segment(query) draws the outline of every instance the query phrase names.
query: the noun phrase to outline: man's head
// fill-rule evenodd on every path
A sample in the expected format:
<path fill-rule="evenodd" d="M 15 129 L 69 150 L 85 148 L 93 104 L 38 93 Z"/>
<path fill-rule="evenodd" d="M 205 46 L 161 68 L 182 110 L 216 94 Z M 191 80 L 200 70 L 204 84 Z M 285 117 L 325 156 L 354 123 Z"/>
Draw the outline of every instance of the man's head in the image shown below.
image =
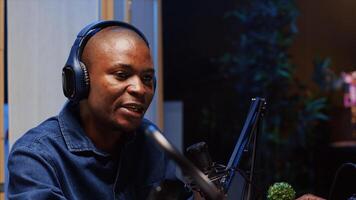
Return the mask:
<path fill-rule="evenodd" d="M 142 33 L 130 25 L 124 23 L 113 21 L 107 21 L 98 32 L 97 24 L 87 26 L 79 33 L 76 41 L 72 48 L 71 53 L 63 70 L 63 89 L 65 94 L 71 101 L 80 102 L 80 111 L 82 123 L 97 126 L 106 129 L 118 129 L 122 132 L 129 132 L 135 130 L 138 126 L 153 97 L 154 91 L 154 71 L 153 64 L 148 44 Z M 88 81 L 83 88 L 81 86 L 86 80 Z M 78 65 L 80 59 L 82 65 Z"/>
<path fill-rule="evenodd" d="M 144 40 L 138 34 L 131 30 L 124 28 L 114 26 L 105 28 L 91 37 L 84 48 L 81 59 L 87 68 L 89 73 L 90 81 L 90 86 L 88 98 L 80 103 L 88 110 L 88 114 L 96 121 L 103 125 L 110 126 L 113 128 L 118 128 L 125 132 L 132 131 L 138 127 L 144 114 L 152 100 L 154 92 L 154 70 L 150 50 Z"/>

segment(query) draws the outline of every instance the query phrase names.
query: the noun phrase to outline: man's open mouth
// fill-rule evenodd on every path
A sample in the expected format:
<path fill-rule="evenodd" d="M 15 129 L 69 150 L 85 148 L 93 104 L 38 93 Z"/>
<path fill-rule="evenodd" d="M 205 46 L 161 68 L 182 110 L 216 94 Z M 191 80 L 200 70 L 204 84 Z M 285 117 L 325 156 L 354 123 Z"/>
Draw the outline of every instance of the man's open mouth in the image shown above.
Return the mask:
<path fill-rule="evenodd" d="M 127 103 L 129 104 L 124 104 L 123 107 L 131 111 L 142 114 L 142 112 L 143 114 L 145 110 L 143 105 L 141 104 L 131 103 Z"/>

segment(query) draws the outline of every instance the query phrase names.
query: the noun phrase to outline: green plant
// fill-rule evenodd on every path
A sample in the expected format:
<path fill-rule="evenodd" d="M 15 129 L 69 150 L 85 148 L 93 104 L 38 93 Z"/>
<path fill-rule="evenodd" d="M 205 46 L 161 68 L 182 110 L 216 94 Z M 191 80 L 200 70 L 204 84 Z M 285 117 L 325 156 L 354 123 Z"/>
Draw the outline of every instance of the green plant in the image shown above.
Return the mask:
<path fill-rule="evenodd" d="M 285 182 L 278 182 L 269 187 L 267 197 L 268 200 L 293 200 L 295 199 L 295 195 L 296 193 L 292 187 L 292 186 Z"/>

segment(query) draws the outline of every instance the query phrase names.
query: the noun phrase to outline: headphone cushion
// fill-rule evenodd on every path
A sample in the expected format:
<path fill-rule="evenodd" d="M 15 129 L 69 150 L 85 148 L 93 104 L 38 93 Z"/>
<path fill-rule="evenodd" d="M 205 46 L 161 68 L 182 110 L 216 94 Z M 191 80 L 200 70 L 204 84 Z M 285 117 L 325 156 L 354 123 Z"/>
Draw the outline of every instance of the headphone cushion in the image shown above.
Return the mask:
<path fill-rule="evenodd" d="M 83 75 L 82 81 L 83 79 L 83 89 L 84 87 L 86 91 L 87 89 L 88 91 L 90 84 L 89 74 L 87 68 L 83 62 L 80 62 L 80 66 L 83 73 L 82 77 Z"/>

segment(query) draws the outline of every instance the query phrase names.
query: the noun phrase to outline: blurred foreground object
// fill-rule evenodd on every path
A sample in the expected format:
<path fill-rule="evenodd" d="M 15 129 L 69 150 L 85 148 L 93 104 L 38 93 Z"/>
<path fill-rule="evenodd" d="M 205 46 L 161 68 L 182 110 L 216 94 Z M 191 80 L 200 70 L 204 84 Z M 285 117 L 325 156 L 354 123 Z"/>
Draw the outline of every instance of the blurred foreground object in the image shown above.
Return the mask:
<path fill-rule="evenodd" d="M 342 73 L 343 79 L 347 87 L 344 97 L 344 103 L 345 107 L 355 107 L 356 105 L 356 71 L 355 71 L 348 73 Z"/>
<path fill-rule="evenodd" d="M 295 200 L 324 200 L 326 199 L 310 194 L 306 194 L 302 196 Z"/>
<path fill-rule="evenodd" d="M 285 182 L 278 182 L 269 187 L 267 197 L 268 200 L 294 200 L 296 192 L 294 190 L 291 185 Z"/>
<path fill-rule="evenodd" d="M 346 90 L 344 96 L 344 106 L 346 107 L 350 107 L 351 109 L 351 116 L 352 132 L 352 136 L 356 136 L 356 71 L 355 71 L 348 73 L 344 73 L 342 74 L 344 82 L 346 85 Z"/>

